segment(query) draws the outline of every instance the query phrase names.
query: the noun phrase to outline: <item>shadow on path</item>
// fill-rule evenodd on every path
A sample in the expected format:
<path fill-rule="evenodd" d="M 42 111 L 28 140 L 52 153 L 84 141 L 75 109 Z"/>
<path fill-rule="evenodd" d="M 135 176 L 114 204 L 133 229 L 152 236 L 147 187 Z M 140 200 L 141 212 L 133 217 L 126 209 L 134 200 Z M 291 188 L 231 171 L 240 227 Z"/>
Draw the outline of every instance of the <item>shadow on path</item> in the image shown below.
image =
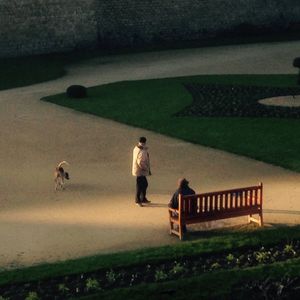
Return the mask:
<path fill-rule="evenodd" d="M 266 209 L 263 210 L 264 213 L 281 214 L 285 214 L 300 215 L 300 211 L 283 210 L 282 210 Z"/>

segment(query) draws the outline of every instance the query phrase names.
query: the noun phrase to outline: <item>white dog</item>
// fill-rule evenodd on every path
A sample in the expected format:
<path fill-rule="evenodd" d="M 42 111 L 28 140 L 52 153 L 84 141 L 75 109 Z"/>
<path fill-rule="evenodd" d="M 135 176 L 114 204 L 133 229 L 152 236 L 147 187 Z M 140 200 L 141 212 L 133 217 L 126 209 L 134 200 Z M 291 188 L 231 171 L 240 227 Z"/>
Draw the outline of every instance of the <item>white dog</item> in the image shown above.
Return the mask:
<path fill-rule="evenodd" d="M 55 170 L 54 177 L 56 178 L 54 179 L 55 185 L 55 190 L 57 190 L 59 186 L 62 189 L 64 189 L 64 179 L 70 180 L 69 179 L 69 173 L 64 170 L 62 166 L 64 164 L 68 165 L 70 164 L 65 161 L 61 161 L 57 166 Z"/>

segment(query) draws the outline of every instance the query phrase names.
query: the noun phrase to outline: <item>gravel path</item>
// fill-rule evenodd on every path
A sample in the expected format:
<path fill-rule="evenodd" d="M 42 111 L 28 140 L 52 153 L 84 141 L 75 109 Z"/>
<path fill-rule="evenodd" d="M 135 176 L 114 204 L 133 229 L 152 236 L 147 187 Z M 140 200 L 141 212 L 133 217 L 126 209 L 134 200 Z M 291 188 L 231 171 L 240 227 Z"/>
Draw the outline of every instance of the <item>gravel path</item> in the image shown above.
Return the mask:
<path fill-rule="evenodd" d="M 271 106 L 290 107 L 300 107 L 300 95 L 289 95 L 287 96 L 275 97 L 263 99 L 259 100 L 258 102 L 262 104 Z"/>
<path fill-rule="evenodd" d="M 166 204 L 175 188 L 177 177 L 186 176 L 195 190 L 201 192 L 255 184 L 261 181 L 265 184 L 265 219 L 267 223 L 300 223 L 300 174 L 253 160 L 185 142 L 81 113 L 40 101 L 41 97 L 63 91 L 71 84 L 93 85 L 121 80 L 165 77 L 201 74 L 296 73 L 291 63 L 294 57 L 299 56 L 300 42 L 259 45 L 246 45 L 113 56 L 86 61 L 69 67 L 67 76 L 50 82 L 0 92 L 0 116 L 1 120 L 0 135 L 0 161 L 1 165 L 0 182 L 0 268 L 12 268 L 44 262 L 61 260 L 99 253 L 105 253 L 137 248 L 178 243 L 178 239 L 169 236 Z M 131 152 L 137 138 L 143 134 L 148 138 L 154 175 L 150 178 L 149 197 L 153 202 L 149 207 L 139 208 L 134 205 L 134 179 L 131 175 Z M 71 178 L 64 192 L 55 192 L 53 182 L 54 167 L 60 160 L 66 160 L 72 165 L 68 168 Z M 246 220 L 216 221 L 212 226 L 217 227 Z"/>

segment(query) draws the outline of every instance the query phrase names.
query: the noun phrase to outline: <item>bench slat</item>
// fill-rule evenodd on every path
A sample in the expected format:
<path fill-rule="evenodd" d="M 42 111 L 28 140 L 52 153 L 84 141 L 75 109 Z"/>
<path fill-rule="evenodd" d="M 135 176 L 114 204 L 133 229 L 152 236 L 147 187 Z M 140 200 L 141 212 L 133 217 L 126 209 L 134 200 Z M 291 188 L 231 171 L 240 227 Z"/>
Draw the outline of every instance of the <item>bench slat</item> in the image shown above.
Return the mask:
<path fill-rule="evenodd" d="M 228 194 L 227 193 L 223 194 L 225 195 L 225 210 L 229 209 L 228 208 Z"/>
<path fill-rule="evenodd" d="M 208 212 L 208 197 L 204 196 L 204 212 Z"/>

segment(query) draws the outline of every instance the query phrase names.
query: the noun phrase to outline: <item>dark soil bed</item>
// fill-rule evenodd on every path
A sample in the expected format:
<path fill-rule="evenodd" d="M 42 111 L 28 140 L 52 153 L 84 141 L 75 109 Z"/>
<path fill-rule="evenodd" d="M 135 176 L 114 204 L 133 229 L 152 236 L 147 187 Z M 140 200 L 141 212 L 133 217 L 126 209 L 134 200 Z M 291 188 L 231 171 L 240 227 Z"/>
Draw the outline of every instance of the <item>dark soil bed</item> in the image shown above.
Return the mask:
<path fill-rule="evenodd" d="M 290 107 L 268 106 L 258 103 L 258 100 L 272 97 L 292 95 L 300 95 L 300 88 L 287 88 L 271 87 L 227 85 L 214 85 L 212 84 L 206 85 L 195 83 L 188 84 L 185 84 L 186 89 L 193 95 L 193 103 L 176 114 L 176 116 L 190 116 L 213 117 L 262 117 L 295 118 L 300 118 L 300 107 Z"/>

